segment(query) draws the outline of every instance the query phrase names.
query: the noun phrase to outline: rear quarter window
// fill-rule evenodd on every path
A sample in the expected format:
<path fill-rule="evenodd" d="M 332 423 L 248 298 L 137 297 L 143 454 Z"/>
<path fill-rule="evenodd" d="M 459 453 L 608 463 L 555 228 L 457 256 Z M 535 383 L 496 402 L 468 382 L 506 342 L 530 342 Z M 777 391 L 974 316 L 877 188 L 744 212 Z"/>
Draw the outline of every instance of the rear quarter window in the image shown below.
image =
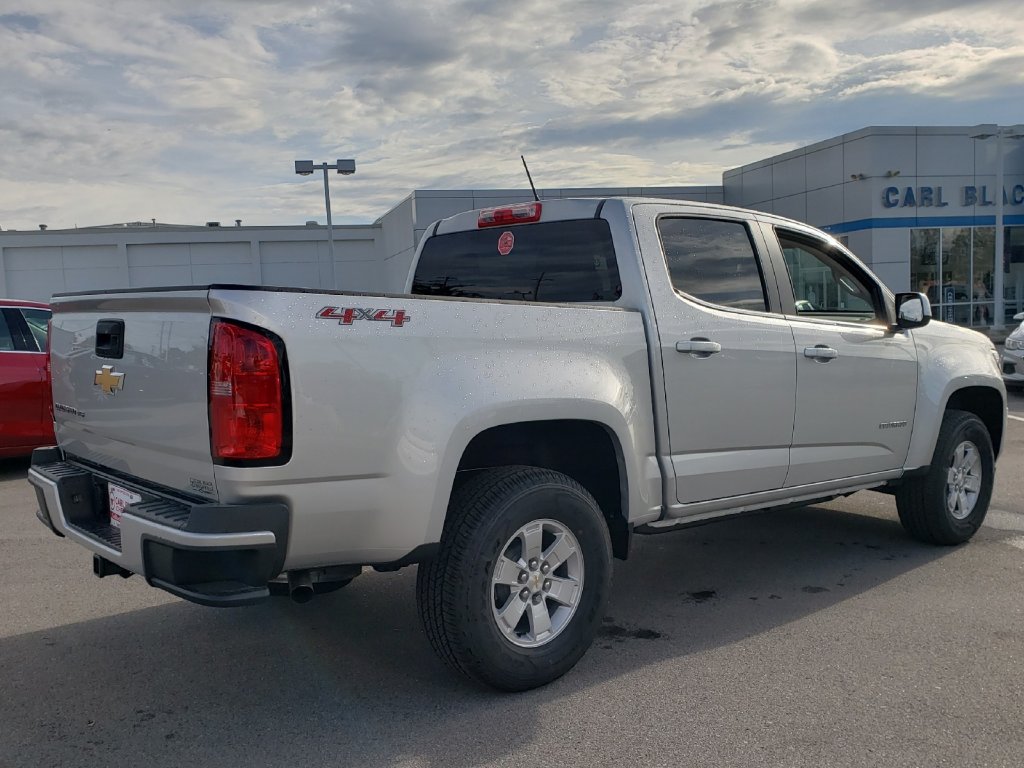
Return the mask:
<path fill-rule="evenodd" d="M 32 308 L 22 308 L 21 312 L 25 320 L 29 330 L 36 345 L 40 351 L 46 351 L 47 347 L 47 342 L 48 322 L 51 317 L 51 311 L 42 309 Z"/>
<path fill-rule="evenodd" d="M 14 351 L 15 347 L 13 337 L 4 312 L 0 310 L 0 351 Z"/>
<path fill-rule="evenodd" d="M 445 296 L 535 302 L 583 303 L 612 302 L 621 297 L 621 283 L 608 223 L 600 218 L 549 222 L 457 232 L 430 237 L 423 247 L 413 280 L 412 294 L 429 296 Z"/>

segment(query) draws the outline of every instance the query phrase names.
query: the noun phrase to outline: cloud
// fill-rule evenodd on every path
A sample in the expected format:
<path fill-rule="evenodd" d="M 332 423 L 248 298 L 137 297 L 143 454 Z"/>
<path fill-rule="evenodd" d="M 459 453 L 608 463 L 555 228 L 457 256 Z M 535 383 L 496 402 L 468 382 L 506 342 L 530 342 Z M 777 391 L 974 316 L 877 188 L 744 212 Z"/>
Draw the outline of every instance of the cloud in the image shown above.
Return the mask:
<path fill-rule="evenodd" d="M 292 160 L 357 157 L 359 172 L 331 186 L 339 221 L 371 221 L 415 188 L 523 186 L 519 154 L 525 152 L 541 187 L 717 184 L 724 169 L 870 124 L 1019 122 L 1024 26 L 1015 2 L 928 2 L 775 0 L 638 2 L 522 0 L 512 5 L 479 0 L 377 0 L 373 3 L 293 0 L 9 0 L 0 25 L 0 221 L 6 227 L 56 226 L 152 218 L 186 222 L 240 218 L 248 222 L 293 223 L 324 216 L 317 183 L 292 175 Z"/>
<path fill-rule="evenodd" d="M 453 31 L 448 14 L 420 3 L 406 3 L 386 1 L 371 3 L 343 3 L 336 12 L 334 21 L 339 28 L 336 62 L 343 65 L 368 65 L 385 69 L 430 67 L 456 59 L 460 55 L 457 46 L 452 45 L 451 35 Z"/>

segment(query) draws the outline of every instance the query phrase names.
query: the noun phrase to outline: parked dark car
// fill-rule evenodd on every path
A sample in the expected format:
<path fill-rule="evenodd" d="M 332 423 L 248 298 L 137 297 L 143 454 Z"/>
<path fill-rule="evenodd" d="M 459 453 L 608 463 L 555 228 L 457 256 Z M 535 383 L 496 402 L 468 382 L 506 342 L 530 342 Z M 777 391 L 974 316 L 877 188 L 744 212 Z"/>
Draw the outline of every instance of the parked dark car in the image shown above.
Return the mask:
<path fill-rule="evenodd" d="M 9 299 L 0 299 L 0 458 L 29 455 L 35 447 L 55 444 L 49 367 L 47 363 L 47 333 L 51 311 L 47 304 Z"/>

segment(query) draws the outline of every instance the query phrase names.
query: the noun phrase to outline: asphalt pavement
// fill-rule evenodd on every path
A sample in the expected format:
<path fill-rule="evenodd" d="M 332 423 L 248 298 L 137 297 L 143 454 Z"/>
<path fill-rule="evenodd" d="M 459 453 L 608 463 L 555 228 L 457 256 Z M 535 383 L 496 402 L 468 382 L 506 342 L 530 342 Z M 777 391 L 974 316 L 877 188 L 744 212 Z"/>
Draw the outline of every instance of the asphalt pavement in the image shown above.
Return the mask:
<path fill-rule="evenodd" d="M 1024 396 L 1012 395 L 1011 415 L 992 508 L 984 529 L 966 546 L 939 549 L 914 542 L 901 531 L 891 497 L 869 491 L 816 507 L 752 516 L 656 537 L 638 537 L 630 561 L 616 563 L 611 604 L 601 637 L 573 672 L 541 690 L 515 695 L 494 694 L 452 675 L 433 655 L 418 625 L 414 601 L 415 570 L 364 575 L 344 590 L 300 606 L 282 598 L 252 608 L 220 610 L 194 606 L 147 587 L 141 579 L 93 578 L 87 552 L 50 534 L 36 520 L 24 461 L 0 465 L 0 766 L 391 766 L 814 766 L 1021 766 L 1024 747 Z"/>

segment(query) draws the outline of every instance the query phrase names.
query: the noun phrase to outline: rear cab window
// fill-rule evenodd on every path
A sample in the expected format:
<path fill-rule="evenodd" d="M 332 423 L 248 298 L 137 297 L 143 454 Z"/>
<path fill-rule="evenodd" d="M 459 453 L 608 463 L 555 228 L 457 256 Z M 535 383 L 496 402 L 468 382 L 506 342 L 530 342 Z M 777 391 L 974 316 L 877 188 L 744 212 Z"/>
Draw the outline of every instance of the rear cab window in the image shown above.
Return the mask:
<path fill-rule="evenodd" d="M 657 225 L 672 284 L 675 290 L 690 297 L 725 308 L 764 312 L 769 310 L 765 281 L 748 227 L 743 222 L 717 219 L 665 216 L 658 220 Z"/>
<path fill-rule="evenodd" d="M 455 232 L 431 237 L 423 244 L 413 281 L 412 293 L 416 295 L 460 297 L 493 300 L 560 303 L 611 303 L 622 297 L 622 287 L 610 230 L 607 220 L 590 218 L 553 221 Z"/>

